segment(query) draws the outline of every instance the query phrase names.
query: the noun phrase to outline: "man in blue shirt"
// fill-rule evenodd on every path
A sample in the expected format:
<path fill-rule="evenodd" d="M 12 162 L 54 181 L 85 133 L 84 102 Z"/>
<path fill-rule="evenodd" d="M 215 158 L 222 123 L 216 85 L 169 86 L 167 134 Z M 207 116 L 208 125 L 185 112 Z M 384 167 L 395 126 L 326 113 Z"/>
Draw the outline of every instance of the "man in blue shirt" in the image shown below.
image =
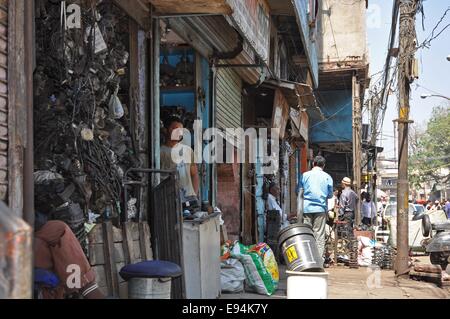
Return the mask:
<path fill-rule="evenodd" d="M 300 178 L 299 189 L 304 188 L 304 223 L 312 226 L 321 256 L 323 257 L 325 250 L 325 235 L 327 218 L 328 200 L 333 197 L 333 181 L 330 175 L 323 171 L 326 163 L 325 158 L 318 156 L 314 159 L 314 168 L 310 171 L 306 173 Z"/>
<path fill-rule="evenodd" d="M 450 201 L 447 199 L 445 204 L 444 209 L 448 219 L 450 219 Z"/>

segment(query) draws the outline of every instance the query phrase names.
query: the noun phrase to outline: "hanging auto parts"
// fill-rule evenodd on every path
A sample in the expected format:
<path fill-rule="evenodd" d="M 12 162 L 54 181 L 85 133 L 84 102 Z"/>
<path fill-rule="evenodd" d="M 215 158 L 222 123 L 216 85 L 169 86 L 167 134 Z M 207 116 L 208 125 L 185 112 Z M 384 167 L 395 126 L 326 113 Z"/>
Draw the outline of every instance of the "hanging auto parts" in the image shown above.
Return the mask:
<path fill-rule="evenodd" d="M 98 1 L 82 2 L 79 10 L 73 5 L 76 1 L 49 1 L 39 0 L 36 6 L 36 58 L 37 66 L 34 79 L 35 85 L 35 137 L 36 141 L 35 156 L 36 170 L 50 172 L 59 177 L 59 188 L 40 186 L 36 188 L 36 196 L 41 204 L 47 200 L 51 213 L 51 218 L 65 221 L 70 226 L 81 242 L 85 243 L 86 234 L 83 225 L 89 221 L 89 214 L 98 215 L 100 221 L 115 217 L 115 221 L 120 222 L 120 215 L 123 210 L 123 187 L 121 183 L 124 170 L 141 165 L 131 142 L 130 133 L 132 128 L 128 106 L 129 79 L 127 72 L 129 57 L 127 49 L 129 43 L 128 16 L 109 1 Z M 76 20 L 78 11 L 80 15 L 79 25 Z"/>

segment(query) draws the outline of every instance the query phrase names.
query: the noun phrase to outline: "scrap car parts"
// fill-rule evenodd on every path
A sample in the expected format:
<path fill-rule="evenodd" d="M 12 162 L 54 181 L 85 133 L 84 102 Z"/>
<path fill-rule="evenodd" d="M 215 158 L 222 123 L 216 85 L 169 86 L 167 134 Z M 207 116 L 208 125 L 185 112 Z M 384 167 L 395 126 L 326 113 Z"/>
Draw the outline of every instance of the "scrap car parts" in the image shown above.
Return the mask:
<path fill-rule="evenodd" d="M 129 42 L 128 17 L 110 1 L 65 1 L 67 6 L 73 3 L 79 4 L 81 9 L 81 28 L 66 28 L 61 19 L 61 1 L 51 1 L 39 0 L 36 7 L 36 60 L 37 66 L 34 79 L 35 85 L 35 132 L 36 146 L 35 150 L 36 170 L 58 175 L 60 188 L 40 186 L 36 190 L 36 197 L 41 203 L 47 199 L 52 218 L 62 220 L 70 226 L 81 242 L 85 240 L 84 224 L 89 221 L 89 211 L 99 215 L 101 220 L 112 218 L 119 222 L 124 203 L 122 202 L 123 188 L 121 183 L 124 171 L 131 167 L 140 167 L 131 137 L 132 128 L 128 108 L 129 77 L 127 72 L 129 56 L 127 48 Z"/>
<path fill-rule="evenodd" d="M 372 249 L 373 255 L 372 264 L 384 269 L 392 270 L 394 266 L 395 254 L 395 250 L 389 245 L 384 244 L 380 247 L 373 247 Z"/>

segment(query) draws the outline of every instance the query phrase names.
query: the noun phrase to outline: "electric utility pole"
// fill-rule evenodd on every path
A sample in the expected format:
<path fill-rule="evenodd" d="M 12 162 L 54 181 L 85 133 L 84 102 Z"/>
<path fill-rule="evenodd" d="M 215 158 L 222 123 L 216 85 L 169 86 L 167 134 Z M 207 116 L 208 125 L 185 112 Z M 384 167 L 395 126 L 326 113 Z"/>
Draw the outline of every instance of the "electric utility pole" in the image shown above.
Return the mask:
<path fill-rule="evenodd" d="M 361 93 L 361 86 L 358 78 L 355 72 L 352 79 L 353 99 L 353 161 L 354 181 L 355 191 L 359 199 L 361 192 L 361 179 L 362 167 L 361 163 L 362 149 L 362 137 L 361 133 L 362 127 L 362 114 Z M 360 205 L 358 204 L 355 211 L 355 226 L 359 226 L 361 223 L 361 218 Z"/>
<path fill-rule="evenodd" d="M 400 22 L 399 41 L 400 45 L 399 50 L 398 65 L 399 63 L 398 74 L 399 104 L 398 135 L 399 154 L 398 161 L 399 165 L 398 172 L 397 197 L 397 256 L 395 268 L 397 276 L 402 276 L 409 273 L 409 240 L 408 236 L 409 198 L 408 161 L 408 135 L 410 120 L 409 121 L 410 105 L 410 85 L 414 79 L 412 66 L 414 61 L 414 54 L 416 49 L 415 38 L 416 40 L 415 20 L 418 7 L 420 0 L 400 0 Z"/>
<path fill-rule="evenodd" d="M 376 96 L 372 97 L 369 103 L 369 106 L 371 117 L 370 123 L 371 127 L 371 146 L 374 147 L 372 156 L 373 155 L 371 168 L 370 175 L 370 188 L 372 192 L 372 200 L 375 205 L 377 213 L 378 212 L 377 179 L 377 169 L 378 149 L 377 145 L 378 135 L 378 121 L 380 105 L 379 104 L 379 98 L 377 94 Z M 378 227 L 378 215 L 376 215 L 374 225 Z"/>

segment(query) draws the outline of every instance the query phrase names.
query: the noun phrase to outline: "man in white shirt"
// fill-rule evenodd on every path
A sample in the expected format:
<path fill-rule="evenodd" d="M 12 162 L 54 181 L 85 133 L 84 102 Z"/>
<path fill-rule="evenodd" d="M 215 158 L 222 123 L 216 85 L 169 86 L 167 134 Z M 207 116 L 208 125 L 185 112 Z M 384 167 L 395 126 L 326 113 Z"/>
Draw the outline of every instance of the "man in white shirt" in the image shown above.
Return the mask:
<path fill-rule="evenodd" d="M 275 183 L 272 183 L 269 187 L 269 192 L 267 200 L 267 211 L 273 211 L 275 210 L 279 212 L 280 216 L 281 229 L 282 229 L 288 226 L 287 216 L 284 214 L 282 209 L 278 201 L 279 196 L 280 194 L 280 190 L 279 186 Z"/>
<path fill-rule="evenodd" d="M 197 166 L 194 162 L 192 151 L 189 147 L 181 144 L 183 138 L 182 131 L 184 127 L 182 121 L 173 115 L 164 121 L 164 125 L 166 130 L 166 143 L 161 146 L 161 168 L 164 170 L 178 171 L 181 196 L 183 204 L 190 202 L 195 202 L 198 206 L 199 182 L 199 178 Z M 180 151 L 183 156 L 183 161 L 176 163 L 174 160 L 174 153 L 180 156 Z"/>
<path fill-rule="evenodd" d="M 364 195 L 365 197 L 362 203 L 362 210 L 361 208 L 362 214 L 362 223 L 368 226 L 371 226 L 374 219 L 377 215 L 376 207 L 374 203 L 371 199 L 371 195 L 369 193 L 365 193 Z"/>

